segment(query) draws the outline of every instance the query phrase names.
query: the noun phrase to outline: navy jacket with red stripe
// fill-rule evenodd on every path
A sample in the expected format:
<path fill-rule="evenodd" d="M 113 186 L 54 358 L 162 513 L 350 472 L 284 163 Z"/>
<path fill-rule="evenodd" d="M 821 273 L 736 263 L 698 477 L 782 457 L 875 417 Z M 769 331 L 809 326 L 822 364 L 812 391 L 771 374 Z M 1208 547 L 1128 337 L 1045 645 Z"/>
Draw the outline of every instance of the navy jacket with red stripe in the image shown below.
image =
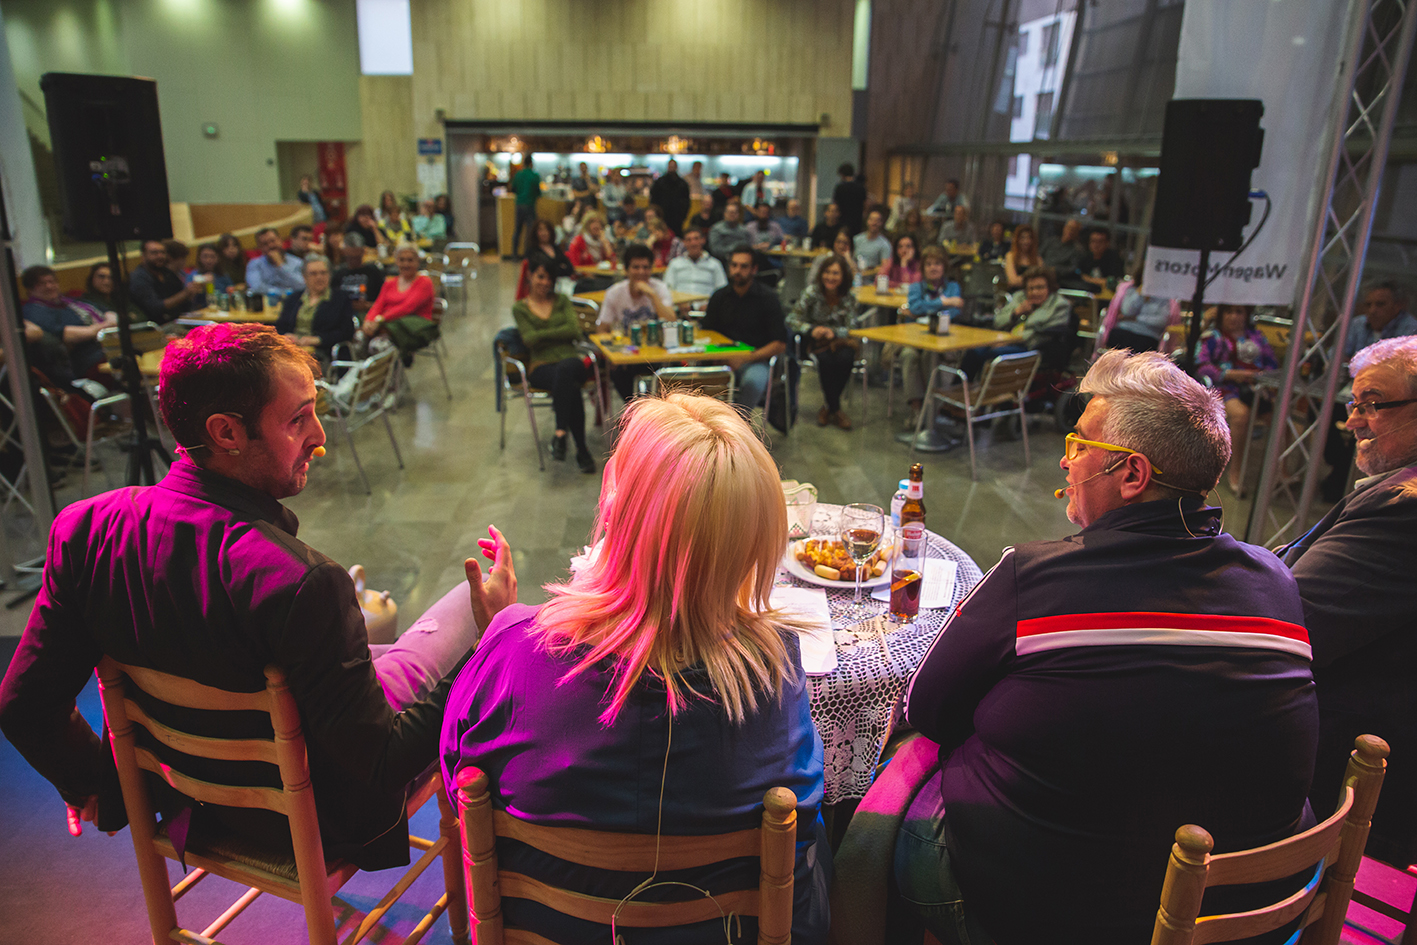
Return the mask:
<path fill-rule="evenodd" d="M 1196 823 L 1213 833 L 1218 853 L 1285 838 L 1312 822 L 1306 803 L 1319 725 L 1302 606 L 1293 578 L 1272 553 L 1219 532 L 1219 511 L 1194 500 L 1145 502 L 1115 510 L 1072 537 L 1009 548 L 947 623 L 912 681 L 907 697 L 908 721 L 941 746 L 942 784 L 953 866 L 965 900 L 1000 944 L 1057 941 L 1057 929 L 1068 927 L 1089 943 L 1146 941 L 1152 928 L 1174 831 L 1183 824 Z M 1203 912 L 1216 913 L 1250 895 L 1209 891 Z"/>

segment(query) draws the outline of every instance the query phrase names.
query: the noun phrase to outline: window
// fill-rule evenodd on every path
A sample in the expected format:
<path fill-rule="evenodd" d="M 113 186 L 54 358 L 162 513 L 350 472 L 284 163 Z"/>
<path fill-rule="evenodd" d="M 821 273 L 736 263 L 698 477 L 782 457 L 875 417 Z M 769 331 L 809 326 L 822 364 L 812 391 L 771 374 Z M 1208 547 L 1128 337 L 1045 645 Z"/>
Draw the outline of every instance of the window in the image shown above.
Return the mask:
<path fill-rule="evenodd" d="M 1046 92 L 1038 95 L 1036 107 L 1034 133 L 1035 138 L 1048 138 L 1051 130 L 1051 122 L 1054 104 L 1054 93 Z"/>
<path fill-rule="evenodd" d="M 1018 33 L 1017 44 L 1018 55 L 1020 58 L 1028 55 L 1030 32 L 1021 29 Z"/>
<path fill-rule="evenodd" d="M 1059 59 L 1061 32 L 1060 23 L 1055 21 L 1044 28 L 1042 34 L 1042 45 L 1045 58 L 1044 67 L 1055 67 Z"/>
<path fill-rule="evenodd" d="M 358 0 L 356 6 L 361 69 L 363 75 L 411 75 L 413 71 L 410 7 L 409 0 Z"/>
<path fill-rule="evenodd" d="M 1013 97 L 1012 112 L 1012 116 L 1015 120 L 1021 118 L 1023 114 L 1023 104 L 1024 100 L 1023 96 L 1017 95 Z"/>

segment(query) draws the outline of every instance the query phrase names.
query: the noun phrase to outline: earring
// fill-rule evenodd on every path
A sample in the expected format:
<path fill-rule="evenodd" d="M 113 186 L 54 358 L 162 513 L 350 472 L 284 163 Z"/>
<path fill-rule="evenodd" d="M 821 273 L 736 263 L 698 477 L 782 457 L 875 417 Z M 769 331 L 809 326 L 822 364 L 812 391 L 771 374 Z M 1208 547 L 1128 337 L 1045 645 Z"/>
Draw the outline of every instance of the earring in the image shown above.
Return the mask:
<path fill-rule="evenodd" d="M 233 456 L 240 455 L 240 450 L 233 448 L 226 450 L 228 454 Z"/>

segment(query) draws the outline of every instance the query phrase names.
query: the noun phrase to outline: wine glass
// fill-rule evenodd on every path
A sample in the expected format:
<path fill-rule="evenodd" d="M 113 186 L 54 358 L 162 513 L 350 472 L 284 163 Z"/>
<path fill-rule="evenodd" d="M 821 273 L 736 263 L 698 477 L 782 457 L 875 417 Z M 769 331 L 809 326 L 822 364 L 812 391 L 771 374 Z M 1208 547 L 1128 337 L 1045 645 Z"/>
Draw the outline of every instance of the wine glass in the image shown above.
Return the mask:
<path fill-rule="evenodd" d="M 856 565 L 855 574 L 856 578 L 853 604 L 860 605 L 862 585 L 861 572 L 865 563 L 879 547 L 884 530 L 885 514 L 878 505 L 855 503 L 844 506 L 840 515 L 839 532 L 848 554 Z"/>

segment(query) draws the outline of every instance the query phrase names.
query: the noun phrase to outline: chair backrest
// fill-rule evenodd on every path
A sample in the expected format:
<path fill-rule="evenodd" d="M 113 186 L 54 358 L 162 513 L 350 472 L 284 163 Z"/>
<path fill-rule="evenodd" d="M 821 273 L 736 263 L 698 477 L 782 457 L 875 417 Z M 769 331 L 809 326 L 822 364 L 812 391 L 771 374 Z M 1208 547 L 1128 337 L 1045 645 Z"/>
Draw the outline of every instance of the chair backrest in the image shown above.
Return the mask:
<path fill-rule="evenodd" d="M 1017 399 L 1028 391 L 1043 357 L 1038 350 L 998 356 L 988 363 L 983 374 L 975 402 L 976 406 Z"/>
<path fill-rule="evenodd" d="M 653 378 L 653 383 L 645 393 L 655 393 L 661 390 L 671 389 L 702 394 L 732 403 L 735 377 L 733 370 L 725 365 L 692 365 L 688 366 L 662 368 L 644 379 Z"/>
<path fill-rule="evenodd" d="M 100 695 L 134 841 L 153 839 L 154 809 L 141 771 L 151 772 L 184 795 L 202 803 L 267 810 L 288 816 L 299 875 L 324 878 L 325 863 L 298 709 L 281 670 L 273 666 L 265 668 L 266 689 L 256 692 L 230 692 L 156 670 L 126 665 L 104 655 L 98 666 Z M 180 730 L 151 718 L 131 696 L 130 687 L 163 704 L 208 712 L 256 712 L 268 715 L 274 738 L 222 738 Z M 221 761 L 266 763 L 279 769 L 282 788 L 221 785 L 182 772 L 180 755 Z M 155 741 L 179 754 L 159 759 L 152 750 L 138 744 L 135 726 L 143 727 Z"/>
<path fill-rule="evenodd" d="M 1097 296 L 1091 292 L 1074 289 L 1059 289 L 1057 294 L 1068 299 L 1074 311 L 1078 316 L 1079 327 L 1092 332 L 1100 326 L 1099 311 L 1099 302 Z"/>
<path fill-rule="evenodd" d="M 381 397 L 390 386 L 394 367 L 399 353 L 397 349 L 392 347 L 366 359 L 350 370 L 358 372 L 358 379 L 355 383 L 348 403 L 358 404 L 375 397 Z"/>
<path fill-rule="evenodd" d="M 1302 916 L 1303 945 L 1337 945 L 1383 779 L 1389 747 L 1382 739 L 1366 734 L 1358 738 L 1346 772 L 1337 811 L 1314 828 L 1287 839 L 1258 848 L 1212 856 L 1213 841 L 1209 833 L 1195 825 L 1183 825 L 1177 832 L 1164 883 L 1152 940 L 1153 945 L 1199 945 L 1203 943 L 1232 941 L 1273 931 Z M 1199 916 L 1205 889 L 1212 886 L 1270 882 L 1312 870 L 1316 874 L 1303 888 L 1275 904 L 1242 913 Z"/>
<path fill-rule="evenodd" d="M 617 926 L 631 928 L 661 928 L 721 919 L 722 912 L 759 917 L 759 943 L 787 944 L 791 936 L 795 854 L 797 797 L 782 786 L 766 791 L 760 827 L 713 836 L 660 836 L 534 825 L 492 808 L 488 776 L 479 769 L 469 767 L 458 772 L 457 799 L 478 945 L 500 945 L 503 939 L 502 895 L 535 901 L 565 915 L 608 926 L 613 916 Z M 711 900 L 694 892 L 693 898 L 667 902 L 619 901 L 588 896 L 498 868 L 496 841 L 499 837 L 522 842 L 556 858 L 594 869 L 644 873 L 696 869 L 736 858 L 757 857 L 760 861 L 760 881 L 757 889 L 716 892 Z"/>
<path fill-rule="evenodd" d="M 435 297 L 433 301 L 430 320 L 435 323 L 440 324 L 448 309 L 449 305 L 447 299 L 442 297 Z"/>
<path fill-rule="evenodd" d="M 139 354 L 165 347 L 168 338 L 156 323 L 149 321 L 131 323 L 130 332 L 135 353 Z M 122 356 L 119 328 L 114 327 L 101 329 L 97 336 L 107 359 L 111 361 Z"/>
<path fill-rule="evenodd" d="M 598 322 L 600 310 L 600 306 L 593 300 L 572 297 L 572 305 L 578 319 L 582 333 L 588 338 L 592 335 L 601 332 Z"/>

